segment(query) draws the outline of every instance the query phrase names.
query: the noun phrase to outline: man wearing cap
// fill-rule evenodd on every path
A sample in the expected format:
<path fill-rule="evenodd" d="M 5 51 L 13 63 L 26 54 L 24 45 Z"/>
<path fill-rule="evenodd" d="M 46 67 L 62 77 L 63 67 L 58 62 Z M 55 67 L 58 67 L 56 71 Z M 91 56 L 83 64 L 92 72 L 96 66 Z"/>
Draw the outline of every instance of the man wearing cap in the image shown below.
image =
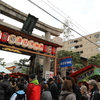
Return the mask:
<path fill-rule="evenodd" d="M 99 90 L 97 84 L 98 83 L 94 80 L 90 80 L 87 82 L 89 86 L 89 90 L 91 91 L 91 95 L 90 100 L 100 100 L 100 95 Z"/>
<path fill-rule="evenodd" d="M 58 100 L 58 89 L 57 84 L 53 81 L 52 77 L 51 79 L 50 77 L 48 81 L 50 86 L 49 89 L 52 95 L 53 100 Z"/>
<path fill-rule="evenodd" d="M 29 80 L 30 84 L 29 82 L 26 93 L 27 95 L 27 100 L 40 100 L 41 89 L 41 85 L 40 87 L 38 80 L 35 78 L 35 74 L 31 74 L 30 76 L 29 74 Z"/>

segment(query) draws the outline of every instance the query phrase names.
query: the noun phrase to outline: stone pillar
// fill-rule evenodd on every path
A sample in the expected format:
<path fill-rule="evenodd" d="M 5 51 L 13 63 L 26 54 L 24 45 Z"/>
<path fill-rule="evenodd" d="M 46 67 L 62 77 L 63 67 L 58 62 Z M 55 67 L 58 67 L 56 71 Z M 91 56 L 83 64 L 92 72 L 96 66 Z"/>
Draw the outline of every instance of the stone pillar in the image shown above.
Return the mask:
<path fill-rule="evenodd" d="M 50 57 L 44 57 L 44 61 L 43 70 L 43 77 L 45 77 L 45 73 L 46 71 L 50 71 Z M 50 41 L 51 33 L 50 32 L 46 32 L 45 35 L 46 40 Z"/>

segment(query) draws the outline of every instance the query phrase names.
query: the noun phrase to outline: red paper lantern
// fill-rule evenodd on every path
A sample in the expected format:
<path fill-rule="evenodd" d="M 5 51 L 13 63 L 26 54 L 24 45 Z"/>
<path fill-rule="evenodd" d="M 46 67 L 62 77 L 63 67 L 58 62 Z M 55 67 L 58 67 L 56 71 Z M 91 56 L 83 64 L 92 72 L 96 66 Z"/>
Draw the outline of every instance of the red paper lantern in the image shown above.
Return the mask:
<path fill-rule="evenodd" d="M 56 54 L 56 48 L 54 47 L 52 47 L 52 51 L 51 54 Z"/>
<path fill-rule="evenodd" d="M 6 32 L 2 32 L 1 41 L 3 42 L 7 42 L 9 38 L 9 33 Z"/>
<path fill-rule="evenodd" d="M 43 52 L 47 53 L 48 51 L 48 46 L 46 45 L 44 45 Z"/>

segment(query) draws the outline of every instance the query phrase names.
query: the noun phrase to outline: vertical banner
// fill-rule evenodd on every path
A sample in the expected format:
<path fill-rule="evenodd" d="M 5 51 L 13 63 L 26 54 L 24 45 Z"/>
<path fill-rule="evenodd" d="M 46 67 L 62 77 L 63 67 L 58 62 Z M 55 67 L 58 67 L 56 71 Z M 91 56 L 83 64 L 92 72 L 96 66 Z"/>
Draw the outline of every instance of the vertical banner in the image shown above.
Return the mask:
<path fill-rule="evenodd" d="M 54 74 L 54 72 L 48 71 L 45 72 L 45 76 L 46 82 L 49 78 L 53 78 Z"/>
<path fill-rule="evenodd" d="M 64 59 L 61 59 L 60 62 L 60 67 L 69 67 L 73 65 L 72 62 L 72 58 L 68 58 Z"/>

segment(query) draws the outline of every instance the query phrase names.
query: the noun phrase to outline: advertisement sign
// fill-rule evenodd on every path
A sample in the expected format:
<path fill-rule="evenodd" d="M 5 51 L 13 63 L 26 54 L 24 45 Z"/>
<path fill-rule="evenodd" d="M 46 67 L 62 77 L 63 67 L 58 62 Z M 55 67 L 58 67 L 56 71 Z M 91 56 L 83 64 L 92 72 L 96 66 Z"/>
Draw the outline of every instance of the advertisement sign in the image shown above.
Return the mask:
<path fill-rule="evenodd" d="M 72 66 L 72 58 L 68 58 L 60 60 L 60 67 L 67 67 Z"/>
<path fill-rule="evenodd" d="M 46 71 L 45 74 L 45 79 L 48 80 L 49 78 L 53 78 L 54 74 L 54 72 L 48 71 Z"/>
<path fill-rule="evenodd" d="M 94 68 L 92 69 L 87 71 L 78 76 L 77 77 L 77 81 L 80 82 L 88 80 L 88 78 L 89 78 L 95 75 L 100 75 L 100 68 Z"/>

